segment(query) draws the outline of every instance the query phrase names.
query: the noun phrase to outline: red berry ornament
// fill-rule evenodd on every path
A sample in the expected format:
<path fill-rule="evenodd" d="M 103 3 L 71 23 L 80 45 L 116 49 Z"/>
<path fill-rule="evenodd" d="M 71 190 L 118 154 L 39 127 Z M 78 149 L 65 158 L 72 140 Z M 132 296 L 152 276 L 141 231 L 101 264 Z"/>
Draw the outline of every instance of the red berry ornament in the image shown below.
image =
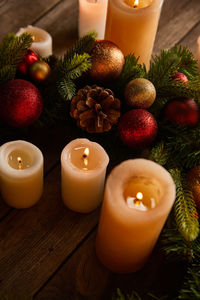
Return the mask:
<path fill-rule="evenodd" d="M 121 119 L 118 128 L 118 133 L 120 138 L 125 145 L 134 149 L 142 149 L 149 145 L 153 142 L 156 137 L 158 129 L 157 123 L 155 119 L 152 114 L 147 111 L 143 109 L 133 109 L 124 114 Z"/>
<path fill-rule="evenodd" d="M 31 124 L 38 119 L 42 111 L 43 104 L 42 97 L 38 89 L 31 83 L 27 81 L 18 79 L 7 82 L 0 89 L 0 119 L 4 121 L 8 124 L 12 126 L 20 127 L 27 126 Z"/>
<path fill-rule="evenodd" d="M 182 82 L 183 83 L 187 83 L 188 81 L 188 79 L 185 74 L 178 72 L 177 72 L 173 74 L 172 79 L 178 81 Z"/>
<path fill-rule="evenodd" d="M 38 56 L 31 50 L 28 50 L 27 54 L 24 57 L 22 61 L 19 65 L 18 67 L 18 71 L 23 75 L 27 75 L 28 74 L 28 70 L 29 68 L 34 62 L 39 60 Z"/>
<path fill-rule="evenodd" d="M 185 98 L 181 99 L 175 99 L 167 103 L 164 112 L 164 114 L 167 119 L 180 125 L 186 125 L 190 127 L 194 127 L 198 124 L 199 116 L 198 107 L 194 100 L 190 99 L 186 99 Z"/>

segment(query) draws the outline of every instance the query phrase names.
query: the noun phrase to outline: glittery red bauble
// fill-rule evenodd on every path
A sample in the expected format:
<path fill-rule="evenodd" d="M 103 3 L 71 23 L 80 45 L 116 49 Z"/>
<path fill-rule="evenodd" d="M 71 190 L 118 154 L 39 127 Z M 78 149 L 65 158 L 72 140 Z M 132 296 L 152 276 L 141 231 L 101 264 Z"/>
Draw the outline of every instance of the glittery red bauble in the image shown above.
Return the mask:
<path fill-rule="evenodd" d="M 4 121 L 8 124 L 12 126 L 20 127 L 27 126 L 31 124 L 38 119 L 42 111 L 43 104 L 42 97 L 38 89 L 31 83 L 27 81 L 18 79 L 7 82 L 0 89 L 0 119 Z"/>
<path fill-rule="evenodd" d="M 17 71 L 18 69 L 19 73 L 24 74 L 22 75 L 27 75 L 29 67 L 35 62 L 39 60 L 38 56 L 31 50 L 28 50 L 26 55 L 24 57 L 22 61 L 19 65 Z"/>
<path fill-rule="evenodd" d="M 177 72 L 173 74 L 172 79 L 177 80 L 175 81 L 179 81 L 183 83 L 188 83 L 188 79 L 185 74 L 178 72 Z"/>
<path fill-rule="evenodd" d="M 182 98 L 184 99 L 175 99 L 167 103 L 164 110 L 164 114 L 167 119 L 180 125 L 186 125 L 191 127 L 195 127 L 198 123 L 199 117 L 198 107 L 194 100 L 190 99 L 188 99 Z"/>
<path fill-rule="evenodd" d="M 158 128 L 157 123 L 153 115 L 147 111 L 143 109 L 133 109 L 124 114 L 121 119 L 118 128 L 118 133 L 120 138 L 125 145 L 134 149 L 142 149 L 149 145 L 153 142 L 156 137 Z"/>

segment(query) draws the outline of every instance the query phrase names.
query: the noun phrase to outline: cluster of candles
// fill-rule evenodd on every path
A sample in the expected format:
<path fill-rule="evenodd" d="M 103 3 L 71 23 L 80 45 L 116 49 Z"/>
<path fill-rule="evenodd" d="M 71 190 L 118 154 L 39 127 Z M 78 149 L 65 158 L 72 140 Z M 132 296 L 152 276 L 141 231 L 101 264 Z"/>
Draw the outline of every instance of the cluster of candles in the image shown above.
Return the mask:
<path fill-rule="evenodd" d="M 61 154 L 61 182 L 62 200 L 68 208 L 76 212 L 89 213 L 98 207 L 103 199 L 103 202 L 96 241 L 96 252 L 102 263 L 112 271 L 126 273 L 136 271 L 142 267 L 150 255 L 161 231 L 175 199 L 175 185 L 169 173 L 161 166 L 151 161 L 143 159 L 127 160 L 114 168 L 108 178 L 104 189 L 106 170 L 109 161 L 109 157 L 102 146 L 86 139 L 75 139 L 64 148 Z M 27 208 L 37 203 L 43 193 L 43 156 L 40 150 L 34 145 L 28 142 L 19 140 L 6 143 L 0 147 L 0 189 L 2 197 L 6 203 L 15 208 Z"/>

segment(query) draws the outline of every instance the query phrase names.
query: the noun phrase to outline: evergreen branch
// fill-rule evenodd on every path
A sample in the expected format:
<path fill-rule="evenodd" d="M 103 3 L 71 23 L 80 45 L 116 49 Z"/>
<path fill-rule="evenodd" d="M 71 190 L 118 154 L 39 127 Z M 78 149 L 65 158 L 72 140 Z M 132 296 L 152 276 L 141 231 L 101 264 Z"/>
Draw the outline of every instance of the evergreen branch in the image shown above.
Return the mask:
<path fill-rule="evenodd" d="M 10 80 L 14 79 L 16 71 L 16 68 L 14 66 L 10 65 L 5 65 L 7 66 L 3 66 L 0 70 L 0 85 L 4 84 L 5 83 Z"/>
<path fill-rule="evenodd" d="M 58 84 L 58 91 L 63 99 L 66 100 L 71 100 L 73 96 L 74 96 L 76 91 L 76 87 L 73 81 L 68 77 L 63 77 L 65 78 L 62 78 Z"/>
<path fill-rule="evenodd" d="M 73 57 L 66 62 L 66 65 L 63 70 L 63 73 L 69 77 L 71 80 L 76 79 L 79 77 L 85 72 L 90 69 L 91 65 L 91 61 L 90 56 L 88 53 L 84 53 L 81 55 L 75 53 Z"/>
<path fill-rule="evenodd" d="M 189 267 L 187 271 L 187 275 L 184 281 L 184 285 L 179 294 L 178 299 L 186 300 L 190 299 L 191 300 L 195 300 L 200 299 L 200 262 L 198 261 L 197 263 L 193 263 L 192 266 Z"/>
<path fill-rule="evenodd" d="M 126 296 L 122 294 L 123 293 L 119 290 L 121 289 L 117 289 L 117 295 L 112 297 L 112 300 L 142 300 L 142 299 L 137 292 L 133 291 L 131 295 L 126 295 Z"/>
<path fill-rule="evenodd" d="M 199 233 L 199 230 L 198 215 L 192 193 L 188 187 L 187 183 L 185 179 L 181 177 L 181 174 L 180 170 L 176 169 L 171 169 L 170 172 L 173 178 L 176 185 L 177 193 L 176 202 L 175 200 L 174 208 L 174 212 L 176 224 L 178 229 L 184 238 L 188 241 L 192 241 L 196 239 Z"/>
<path fill-rule="evenodd" d="M 169 158 L 169 153 L 166 149 L 163 141 L 161 142 L 154 147 L 151 152 L 151 155 L 149 159 L 154 161 L 163 166 L 166 164 Z"/>

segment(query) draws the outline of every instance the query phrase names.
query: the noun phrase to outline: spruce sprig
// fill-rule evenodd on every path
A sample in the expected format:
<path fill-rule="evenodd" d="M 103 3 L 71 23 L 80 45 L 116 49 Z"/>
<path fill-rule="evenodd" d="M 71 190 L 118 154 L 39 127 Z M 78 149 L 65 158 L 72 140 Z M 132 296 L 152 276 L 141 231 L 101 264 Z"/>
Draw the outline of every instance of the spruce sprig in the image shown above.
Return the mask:
<path fill-rule="evenodd" d="M 170 172 L 173 178 L 176 185 L 177 194 L 174 206 L 174 212 L 176 224 L 177 227 L 180 232 L 187 241 L 192 241 L 196 239 L 199 233 L 199 229 L 198 214 L 196 209 L 196 205 L 194 201 L 192 193 L 188 186 L 188 185 L 184 177 L 179 169 L 171 169 Z"/>

